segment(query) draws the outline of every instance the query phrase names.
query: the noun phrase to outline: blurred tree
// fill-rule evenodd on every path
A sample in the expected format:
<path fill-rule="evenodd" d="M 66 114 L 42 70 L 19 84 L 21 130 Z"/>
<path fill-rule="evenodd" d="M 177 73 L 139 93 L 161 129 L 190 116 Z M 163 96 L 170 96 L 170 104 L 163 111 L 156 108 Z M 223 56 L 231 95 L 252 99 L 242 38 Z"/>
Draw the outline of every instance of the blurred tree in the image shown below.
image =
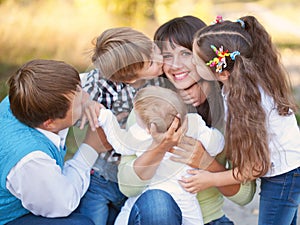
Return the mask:
<path fill-rule="evenodd" d="M 116 19 L 119 20 L 121 19 L 125 26 L 133 26 L 136 20 L 156 20 L 155 11 L 155 0 L 100 0 L 102 3 L 103 7 L 105 7 L 108 13 L 110 13 L 114 14 Z"/>

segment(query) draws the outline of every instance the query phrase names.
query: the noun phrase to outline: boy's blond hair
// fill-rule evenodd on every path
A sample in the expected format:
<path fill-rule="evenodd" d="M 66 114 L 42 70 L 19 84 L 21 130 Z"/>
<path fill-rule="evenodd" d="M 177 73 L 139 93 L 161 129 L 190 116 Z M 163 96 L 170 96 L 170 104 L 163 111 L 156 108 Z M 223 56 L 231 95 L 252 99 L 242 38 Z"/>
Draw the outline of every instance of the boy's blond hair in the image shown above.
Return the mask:
<path fill-rule="evenodd" d="M 155 124 L 158 132 L 166 132 L 170 126 L 175 117 L 179 114 L 181 119 L 181 124 L 187 113 L 187 108 L 185 104 L 179 95 L 175 92 L 169 89 L 156 86 L 148 86 L 138 91 L 134 99 L 134 111 L 138 114 L 140 118 L 147 127 L 150 128 L 151 122 Z"/>
<path fill-rule="evenodd" d="M 113 81 L 122 82 L 128 82 L 137 79 L 137 71 L 143 69 L 145 61 L 150 61 L 152 53 L 153 47 L 153 42 L 147 36 L 140 32 L 128 27 L 120 27 L 108 29 L 101 34 L 96 40 L 92 61 L 95 67 L 100 70 L 100 74 L 106 78 Z"/>

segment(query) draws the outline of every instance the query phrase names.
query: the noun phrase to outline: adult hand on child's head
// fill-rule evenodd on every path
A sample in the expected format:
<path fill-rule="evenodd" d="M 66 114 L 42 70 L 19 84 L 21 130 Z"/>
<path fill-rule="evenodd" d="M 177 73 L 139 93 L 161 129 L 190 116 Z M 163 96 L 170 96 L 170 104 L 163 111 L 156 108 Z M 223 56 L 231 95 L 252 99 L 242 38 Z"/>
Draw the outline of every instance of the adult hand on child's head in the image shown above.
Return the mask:
<path fill-rule="evenodd" d="M 188 88 L 183 90 L 179 90 L 179 93 L 181 97 L 186 104 L 190 104 L 196 107 L 202 104 L 206 99 L 209 92 L 210 88 L 209 82 L 205 81 L 201 82 L 197 82 L 193 85 Z"/>
<path fill-rule="evenodd" d="M 210 156 L 203 146 L 201 142 L 193 138 L 186 136 L 184 136 L 178 145 L 177 144 L 178 148 L 172 149 L 171 153 L 172 152 L 175 156 L 171 156 L 170 159 L 176 162 L 178 162 L 186 164 L 194 168 L 206 169 L 214 159 Z"/>
<path fill-rule="evenodd" d="M 166 132 L 162 133 L 157 132 L 157 128 L 156 128 L 155 124 L 151 124 L 150 131 L 150 133 L 153 139 L 152 146 L 153 147 L 155 147 L 159 145 L 162 150 L 166 152 L 170 150 L 179 143 L 180 140 L 186 131 L 186 126 L 182 126 L 178 129 L 180 119 L 176 117 L 175 117 L 172 123 L 169 128 Z"/>

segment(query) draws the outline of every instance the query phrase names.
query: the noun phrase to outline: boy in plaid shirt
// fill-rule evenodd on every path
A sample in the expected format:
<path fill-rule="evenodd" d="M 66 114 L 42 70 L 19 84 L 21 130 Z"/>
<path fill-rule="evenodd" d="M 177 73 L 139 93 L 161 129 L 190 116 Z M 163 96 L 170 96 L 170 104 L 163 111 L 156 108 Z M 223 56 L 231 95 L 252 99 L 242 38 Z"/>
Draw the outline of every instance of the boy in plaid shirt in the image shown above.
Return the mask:
<path fill-rule="evenodd" d="M 118 119 L 120 126 L 124 128 L 129 114 L 133 107 L 133 99 L 137 91 L 146 86 L 150 85 L 165 86 L 165 78 L 157 77 L 162 74 L 162 58 L 159 50 L 148 37 L 141 33 L 130 28 L 121 27 L 109 29 L 104 32 L 97 38 L 92 59 L 93 64 L 96 68 L 87 73 L 81 74 L 83 89 L 89 93 L 92 99 L 104 105 L 106 108 L 111 109 Z M 127 198 L 120 191 L 118 186 L 117 175 L 118 166 L 120 159 L 120 155 L 115 152 L 107 142 L 104 134 L 98 131 L 99 139 L 103 141 L 93 148 L 103 148 L 103 153 L 100 154 L 91 172 L 91 181 L 88 191 L 82 199 L 78 211 L 88 216 L 98 225 L 113 224 L 115 219 L 124 203 Z M 94 132 L 88 129 L 88 133 Z"/>

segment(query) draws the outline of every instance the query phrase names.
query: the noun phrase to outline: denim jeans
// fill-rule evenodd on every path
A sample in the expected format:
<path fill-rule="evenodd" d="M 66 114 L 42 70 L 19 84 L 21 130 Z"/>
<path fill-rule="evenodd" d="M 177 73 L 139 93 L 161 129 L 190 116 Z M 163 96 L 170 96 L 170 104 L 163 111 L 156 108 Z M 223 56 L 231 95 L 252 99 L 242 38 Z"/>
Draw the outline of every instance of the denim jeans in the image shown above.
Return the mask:
<path fill-rule="evenodd" d="M 127 198 L 120 191 L 117 183 L 107 180 L 97 172 L 95 170 L 91 176 L 90 185 L 86 193 L 83 197 L 77 211 L 82 214 L 89 217 L 97 225 L 110 225 L 114 224 L 115 219 L 120 211 L 121 208 L 125 202 Z"/>
<path fill-rule="evenodd" d="M 297 221 L 297 212 L 300 201 L 300 167 L 284 174 L 272 177 L 265 178 L 261 178 L 260 206 L 259 207 L 259 225 L 296 225 Z"/>
<path fill-rule="evenodd" d="M 131 211 L 129 216 L 128 225 L 155 225 L 153 224 L 160 225 L 182 225 L 182 216 L 181 211 L 177 204 L 173 199 L 170 194 L 164 191 L 160 190 L 152 189 L 154 190 L 148 190 L 141 195 L 135 203 Z"/>
<path fill-rule="evenodd" d="M 6 224 L 9 225 L 84 225 L 95 225 L 90 219 L 83 215 L 78 214 L 73 212 L 70 216 L 66 217 L 54 218 L 47 218 L 39 216 L 36 216 L 30 213 L 26 215 L 8 223 Z"/>
<path fill-rule="evenodd" d="M 224 214 L 221 218 L 217 219 L 205 224 L 206 225 L 234 225 L 234 224 L 233 222 L 228 219 L 230 218 L 227 218 Z"/>

